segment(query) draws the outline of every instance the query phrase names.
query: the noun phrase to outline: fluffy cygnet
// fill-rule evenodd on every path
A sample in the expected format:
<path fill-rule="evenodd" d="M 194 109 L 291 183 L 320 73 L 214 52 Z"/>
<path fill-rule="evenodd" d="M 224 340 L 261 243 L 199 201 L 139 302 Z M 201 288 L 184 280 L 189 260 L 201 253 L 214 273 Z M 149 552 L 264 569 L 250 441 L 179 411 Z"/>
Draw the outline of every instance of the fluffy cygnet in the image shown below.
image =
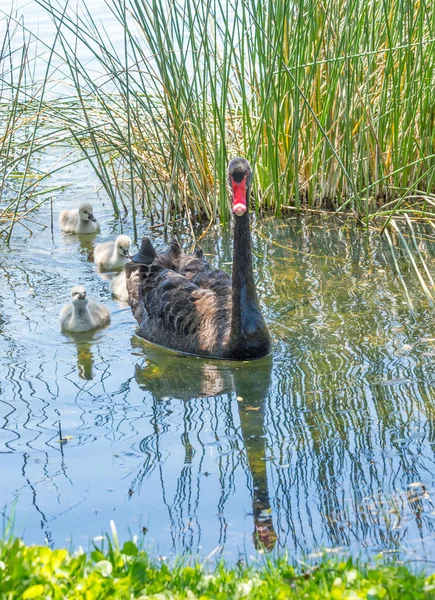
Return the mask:
<path fill-rule="evenodd" d="M 62 330 L 73 332 L 85 332 L 97 328 L 104 327 L 110 323 L 110 314 L 108 308 L 92 298 L 88 298 L 84 287 L 79 285 L 72 288 L 71 292 L 72 300 L 72 304 L 68 304 L 63 307 L 60 313 L 60 323 Z"/>
<path fill-rule="evenodd" d="M 79 234 L 89 234 L 96 233 L 99 229 L 99 224 L 93 214 L 93 206 L 89 203 L 82 203 L 78 209 L 69 210 L 65 209 L 60 213 L 59 219 L 60 229 L 66 233 Z"/>
<path fill-rule="evenodd" d="M 108 270 L 119 270 L 123 268 L 126 263 L 130 260 L 130 251 L 131 241 L 129 237 L 125 235 L 120 235 L 113 241 L 97 244 L 93 253 L 95 262 L 101 269 Z"/>
<path fill-rule="evenodd" d="M 112 295 L 122 302 L 128 303 L 128 293 L 126 285 L 126 277 L 125 270 L 111 280 L 111 287 Z"/>

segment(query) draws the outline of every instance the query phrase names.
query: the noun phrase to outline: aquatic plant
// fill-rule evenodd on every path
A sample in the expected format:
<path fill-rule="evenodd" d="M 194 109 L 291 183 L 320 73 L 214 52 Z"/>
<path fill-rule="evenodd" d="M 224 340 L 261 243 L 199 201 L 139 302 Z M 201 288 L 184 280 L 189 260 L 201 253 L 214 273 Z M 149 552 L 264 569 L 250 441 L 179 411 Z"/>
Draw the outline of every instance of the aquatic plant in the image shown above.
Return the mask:
<path fill-rule="evenodd" d="M 390 3 L 340 2 L 231 0 L 196 0 L 195 4 L 157 0 L 144 4 L 138 0 L 117 0 L 107 5 L 124 36 L 122 48 L 113 44 L 109 33 L 93 18 L 91 7 L 83 3 L 79 15 L 65 3 L 37 0 L 53 19 L 55 34 L 49 45 L 11 16 L 2 19 L 6 25 L 1 54 L 0 127 L 0 220 L 9 240 L 15 223 L 23 224 L 33 209 L 52 196 L 48 175 L 80 160 L 89 160 L 116 213 L 130 212 L 136 234 L 138 210 L 166 225 L 173 219 L 186 218 L 191 227 L 204 219 L 225 223 L 229 216 L 225 171 L 228 158 L 240 153 L 252 161 L 254 173 L 253 195 L 256 211 L 336 211 L 368 221 L 379 218 L 391 231 L 390 215 L 406 213 L 410 219 L 434 217 L 434 108 L 432 103 L 435 0 L 423 3 L 400 0 Z M 81 62 L 79 48 L 84 48 L 94 63 Z M 43 77 L 35 77 L 37 63 Z"/>
<path fill-rule="evenodd" d="M 434 80 L 434 43 L 435 2 L 418 3 L 402 0 L 388 4 L 358 0 L 320 3 L 309 0 L 294 2 L 287 0 L 197 0 L 195 4 L 157 0 L 145 4 L 137 0 L 120 0 L 107 4 L 124 31 L 124 51 L 118 52 L 108 34 L 93 20 L 90 9 L 80 16 L 63 11 L 49 0 L 38 0 L 52 15 L 82 110 L 79 122 L 71 126 L 73 137 L 92 162 L 117 211 L 120 196 L 129 197 L 134 213 L 139 204 L 149 209 L 158 207 L 164 221 L 184 214 L 192 221 L 200 218 L 228 220 L 225 169 L 229 156 L 243 154 L 255 164 L 254 196 L 257 210 L 316 209 L 346 210 L 367 217 L 377 212 L 378 206 L 388 203 L 388 212 L 425 192 L 434 192 L 434 111 L 432 99 Z M 104 76 L 96 80 L 75 54 L 76 44 L 82 44 L 91 52 Z"/>

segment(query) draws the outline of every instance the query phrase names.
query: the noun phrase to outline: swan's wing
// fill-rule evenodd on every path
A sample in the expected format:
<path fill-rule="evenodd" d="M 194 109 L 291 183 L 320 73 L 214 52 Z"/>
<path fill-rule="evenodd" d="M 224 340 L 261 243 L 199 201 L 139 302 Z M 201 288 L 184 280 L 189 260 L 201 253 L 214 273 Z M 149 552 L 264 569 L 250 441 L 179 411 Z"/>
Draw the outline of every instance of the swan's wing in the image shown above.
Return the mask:
<path fill-rule="evenodd" d="M 89 298 L 88 303 L 88 309 L 94 322 L 98 326 L 103 326 L 110 323 L 110 312 L 108 308 L 103 304 L 99 302 L 92 298 Z"/>
<path fill-rule="evenodd" d="M 128 302 L 132 309 L 133 314 L 136 320 L 140 323 L 142 319 L 144 306 L 143 301 L 143 286 L 147 273 L 149 269 L 149 265 L 135 263 L 133 262 L 129 262 L 124 267 L 126 279 L 126 284 L 128 295 Z"/>
<path fill-rule="evenodd" d="M 220 269 L 213 266 L 203 258 L 203 253 L 201 249 L 197 249 L 192 255 L 181 255 L 177 261 L 175 270 L 200 288 L 211 289 L 219 293 L 220 288 L 227 288 L 231 283 L 231 277 L 225 272 Z"/>
<path fill-rule="evenodd" d="M 78 211 L 63 209 L 59 216 L 59 221 L 60 229 L 65 232 L 68 233 L 72 232 L 78 225 Z"/>
<path fill-rule="evenodd" d="M 160 254 L 155 258 L 154 262 L 163 268 L 171 269 L 172 270 L 176 270 L 176 263 L 179 258 L 184 255 L 177 239 L 173 237 L 169 250 L 165 252 Z"/>
<path fill-rule="evenodd" d="M 132 309 L 135 319 L 141 324 L 145 311 L 150 321 L 150 326 L 164 327 L 174 332 L 183 331 L 196 315 L 194 305 L 201 292 L 198 286 L 191 282 L 187 278 L 171 269 L 163 267 L 159 257 L 150 265 L 131 263 L 125 264 L 126 283 L 128 294 L 128 301 Z"/>
<path fill-rule="evenodd" d="M 156 260 L 152 265 L 128 263 L 125 267 L 127 286 L 129 294 L 129 303 L 139 324 L 139 335 L 157 344 L 171 348 L 196 354 L 220 355 L 223 346 L 228 343 L 229 321 L 231 314 L 231 282 L 227 275 L 201 273 L 200 277 L 208 279 L 209 287 L 201 287 L 180 273 L 161 267 Z"/>
<path fill-rule="evenodd" d="M 228 294 L 232 284 L 231 277 L 225 272 L 220 269 L 212 267 L 209 271 L 203 271 L 196 274 L 192 281 L 194 283 L 199 287 L 203 289 L 209 289 L 216 293 L 219 296 Z"/>
<path fill-rule="evenodd" d="M 159 328 L 163 327 L 173 333 L 187 334 L 196 331 L 198 324 L 198 315 L 195 309 L 195 304 L 204 292 L 196 285 L 180 274 L 168 269 L 161 269 L 158 265 L 152 264 L 149 269 L 144 281 L 142 291 L 145 310 L 150 321 L 155 323 Z"/>
<path fill-rule="evenodd" d="M 97 262 L 104 262 L 109 260 L 113 253 L 115 245 L 113 241 L 107 241 L 109 242 L 104 242 L 96 245 L 93 251 L 93 259 Z"/>

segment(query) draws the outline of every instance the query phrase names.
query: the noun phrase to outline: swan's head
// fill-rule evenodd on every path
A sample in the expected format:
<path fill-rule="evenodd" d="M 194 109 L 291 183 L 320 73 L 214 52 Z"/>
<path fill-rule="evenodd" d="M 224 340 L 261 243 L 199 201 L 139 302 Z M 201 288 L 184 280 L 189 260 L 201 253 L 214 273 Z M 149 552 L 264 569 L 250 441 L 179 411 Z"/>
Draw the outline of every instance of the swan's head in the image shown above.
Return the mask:
<path fill-rule="evenodd" d="M 121 235 L 117 237 L 115 242 L 116 250 L 119 255 L 123 257 L 130 257 L 130 254 L 131 240 L 128 236 L 124 235 Z"/>
<path fill-rule="evenodd" d="M 79 285 L 72 288 L 71 292 L 72 302 L 75 305 L 81 306 L 80 305 L 84 306 L 88 303 L 87 297 L 86 290 L 84 286 Z"/>
<path fill-rule="evenodd" d="M 231 160 L 228 167 L 228 172 L 229 182 L 232 190 L 233 198 L 233 211 L 236 216 L 240 216 L 244 215 L 247 209 L 247 200 L 251 183 L 252 176 L 252 172 L 248 161 L 241 157 L 236 157 Z"/>
<path fill-rule="evenodd" d="M 96 219 L 93 214 L 93 208 L 91 204 L 89 203 L 82 203 L 79 207 L 78 212 L 79 210 L 79 216 L 80 220 L 85 222 L 90 221 L 96 222 Z"/>

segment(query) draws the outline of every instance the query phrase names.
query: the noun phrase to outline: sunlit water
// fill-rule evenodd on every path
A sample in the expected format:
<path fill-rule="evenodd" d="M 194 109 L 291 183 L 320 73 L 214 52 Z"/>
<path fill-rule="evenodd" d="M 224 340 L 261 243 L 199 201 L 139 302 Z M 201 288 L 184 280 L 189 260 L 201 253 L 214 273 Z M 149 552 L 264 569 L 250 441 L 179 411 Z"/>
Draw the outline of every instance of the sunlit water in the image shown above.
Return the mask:
<path fill-rule="evenodd" d="M 376 232 L 367 232 L 333 220 L 312 219 L 264 220 L 254 224 L 253 238 L 255 273 L 261 304 L 274 340 L 273 359 L 241 364 L 184 357 L 144 344 L 134 334 L 136 327 L 129 308 L 110 298 L 109 282 L 98 274 L 87 256 L 94 242 L 113 238 L 122 226 L 111 215 L 109 202 L 94 190 L 95 182 L 88 167 L 78 166 L 61 176 L 75 184 L 53 198 L 54 225 L 51 234 L 51 207 L 48 202 L 33 218 L 47 228 L 32 222 L 33 236 L 18 224 L 9 250 L 2 241 L 0 295 L 0 459 L 1 469 L 0 504 L 7 516 L 15 515 L 15 529 L 27 542 L 88 547 L 91 539 L 108 530 L 112 518 L 122 539 L 137 534 L 151 551 L 168 556 L 187 551 L 204 557 L 215 551 L 231 560 L 255 553 L 261 544 L 269 550 L 288 550 L 291 556 L 326 548 L 341 548 L 356 553 L 397 552 L 406 557 L 427 558 L 434 549 L 434 392 L 435 318 L 421 298 L 414 276 L 404 270 L 417 309 L 411 314 L 393 270 L 388 248 Z M 112 325 L 100 332 L 72 338 L 59 332 L 58 313 L 76 283 L 85 284 L 89 293 L 110 306 Z M 91 240 L 62 234 L 57 227 L 58 211 L 87 198 L 94 202 L 103 233 Z M 211 230 L 202 244 L 212 262 L 231 270 L 231 233 Z M 152 235 L 159 250 L 168 244 L 159 228 L 151 231 L 143 221 L 139 231 Z M 434 268 L 431 237 L 420 235 L 429 265 Z M 181 241 L 188 249 L 192 240 L 181 230 Z M 122 230 L 132 233 L 128 216 Z"/>

